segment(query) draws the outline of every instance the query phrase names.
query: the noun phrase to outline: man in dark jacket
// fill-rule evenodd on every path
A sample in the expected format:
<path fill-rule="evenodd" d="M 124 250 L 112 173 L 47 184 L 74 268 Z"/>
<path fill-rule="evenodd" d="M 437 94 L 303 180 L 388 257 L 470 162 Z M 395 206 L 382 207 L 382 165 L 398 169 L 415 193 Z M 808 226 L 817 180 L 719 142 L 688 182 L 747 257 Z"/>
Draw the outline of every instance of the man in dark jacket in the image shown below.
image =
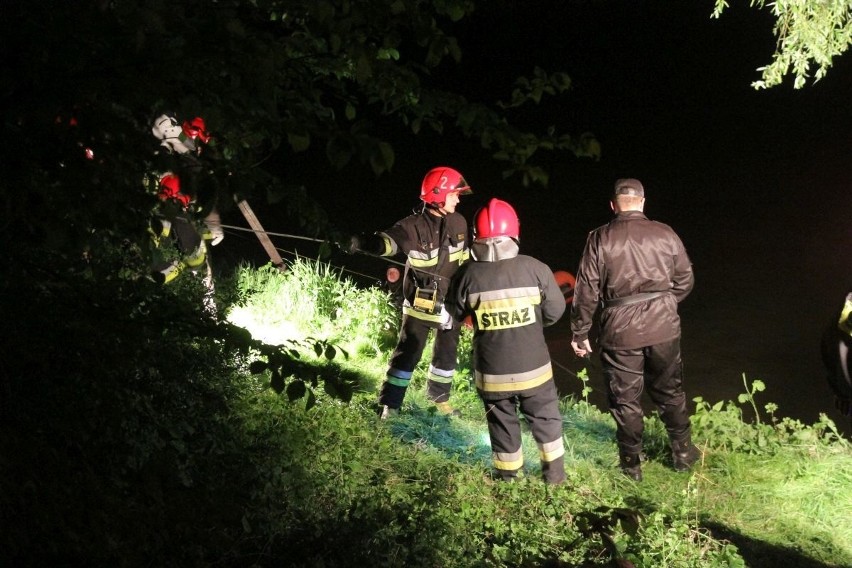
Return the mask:
<path fill-rule="evenodd" d="M 595 314 L 600 306 L 600 337 L 601 361 L 611 413 L 616 422 L 620 464 L 624 473 L 637 481 L 641 480 L 643 417 L 641 395 L 645 389 L 657 407 L 670 439 L 674 469 L 687 472 L 701 455 L 691 441 L 691 428 L 682 381 L 683 375 L 680 343 L 681 329 L 677 306 L 692 290 L 694 279 L 691 263 L 679 237 L 669 226 L 648 219 L 643 212 L 645 200 L 643 185 L 637 179 L 621 179 L 616 182 L 610 205 L 616 215 L 613 220 L 589 234 L 577 276 L 571 313 L 572 347 L 576 355 L 585 356 L 592 351 L 588 336 Z"/>
<path fill-rule="evenodd" d="M 455 211 L 460 195 L 473 192 L 460 173 L 452 168 L 441 166 L 428 171 L 422 182 L 420 197 L 423 204 L 419 210 L 395 223 L 392 227 L 369 236 L 354 236 L 349 246 L 349 252 L 361 251 L 384 256 L 403 254 L 407 257 L 402 287 L 403 298 L 401 330 L 379 397 L 379 411 L 383 419 L 398 413 L 415 368 L 419 362 L 432 330 L 435 336 L 427 385 L 427 397 L 443 415 L 457 414 L 449 402 L 453 378 L 457 362 L 457 350 L 460 328 L 443 306 L 451 278 L 462 264 L 468 260 L 467 235 L 468 227 L 465 218 Z"/>
<path fill-rule="evenodd" d="M 518 254 L 519 221 L 514 210 L 507 202 L 492 198 L 488 205 L 477 212 L 471 253 L 475 262 L 466 264 L 454 277 L 447 300 L 447 308 L 459 322 L 470 316 L 474 328 L 473 353 L 475 385 L 485 407 L 495 469 L 500 479 L 515 479 L 523 465 L 522 443 L 518 407 L 525 417 L 539 449 L 543 479 L 548 483 L 560 483 L 565 480 L 562 422 L 549 354 L 542 328 L 554 324 L 566 310 L 564 297 L 550 269 L 543 263 L 531 257 Z"/>

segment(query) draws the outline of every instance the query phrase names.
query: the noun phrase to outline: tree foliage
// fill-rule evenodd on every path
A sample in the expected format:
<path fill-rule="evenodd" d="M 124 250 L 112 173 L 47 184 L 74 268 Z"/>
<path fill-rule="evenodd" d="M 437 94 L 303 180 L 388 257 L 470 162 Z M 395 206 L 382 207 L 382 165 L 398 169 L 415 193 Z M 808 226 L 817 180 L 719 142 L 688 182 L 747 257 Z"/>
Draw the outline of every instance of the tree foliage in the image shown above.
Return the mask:
<path fill-rule="evenodd" d="M 779 85 L 787 75 L 793 74 L 795 88 L 802 88 L 811 76 L 815 82 L 824 77 L 832 65 L 834 57 L 844 54 L 852 41 L 852 3 L 848 0 L 778 0 L 769 4 L 772 13 L 776 20 L 773 32 L 777 39 L 776 48 L 771 64 L 758 69 L 761 73 L 762 79 L 752 84 L 757 89 L 764 89 Z M 713 17 L 719 17 L 728 6 L 727 0 L 716 0 Z M 766 6 L 766 0 L 751 0 L 751 5 L 763 10 Z"/>
<path fill-rule="evenodd" d="M 3 111 L 3 148 L 2 181 L 11 197 L 2 204 L 4 240 L 27 234 L 26 244 L 48 245 L 50 249 L 74 256 L 91 245 L 94 234 L 145 241 L 145 217 L 156 201 L 140 184 L 146 173 L 163 170 L 151 119 L 167 111 L 184 120 L 201 115 L 215 138 L 201 157 L 223 196 L 238 195 L 287 206 L 302 220 L 304 232 L 316 235 L 329 230 L 324 216 L 285 175 L 309 155 L 322 154 L 335 168 L 358 163 L 379 175 L 392 169 L 396 155 L 391 141 L 429 129 L 441 133 L 453 127 L 505 163 L 507 174 L 522 174 L 524 183 L 547 181 L 546 173 L 530 161 L 538 149 L 560 149 L 593 156 L 599 151 L 593 138 L 552 132 L 533 134 L 510 123 L 511 109 L 570 89 L 567 75 L 537 70 L 533 79 L 521 79 L 503 106 L 472 101 L 442 84 L 437 70 L 461 59 L 460 43 L 451 34 L 453 23 L 473 14 L 471 0 L 201 0 L 136 2 L 129 0 L 69 2 L 9 0 L 0 7 L 4 63 L 0 93 Z"/>

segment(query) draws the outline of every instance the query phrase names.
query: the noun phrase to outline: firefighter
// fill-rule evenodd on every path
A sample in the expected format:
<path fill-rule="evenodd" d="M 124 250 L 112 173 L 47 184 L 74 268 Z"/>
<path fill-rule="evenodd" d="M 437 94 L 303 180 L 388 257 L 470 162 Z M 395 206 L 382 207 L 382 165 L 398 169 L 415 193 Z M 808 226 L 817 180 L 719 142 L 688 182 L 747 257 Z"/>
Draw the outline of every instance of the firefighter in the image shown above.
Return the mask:
<path fill-rule="evenodd" d="M 191 208 L 193 202 L 192 197 L 182 191 L 180 178 L 170 171 L 159 178 L 157 196 L 161 202 L 155 213 L 149 230 L 151 235 L 153 247 L 153 257 L 152 274 L 155 280 L 161 283 L 170 283 L 186 270 L 197 271 L 207 264 L 207 250 L 203 234 L 194 220 Z"/>
<path fill-rule="evenodd" d="M 204 221 L 206 237 L 212 246 L 218 245 L 224 238 L 220 217 L 216 205 L 218 191 L 213 176 L 205 170 L 200 159 L 204 145 L 211 143 L 212 137 L 207 130 L 203 118 L 197 117 L 180 123 L 174 116 L 163 114 L 154 119 L 152 126 L 152 134 L 159 140 L 163 151 L 157 153 L 160 159 L 161 170 L 173 171 L 181 180 L 183 193 L 191 197 L 195 203 L 201 204 L 197 208 Z"/>
<path fill-rule="evenodd" d="M 499 479 L 515 480 L 523 465 L 522 441 L 518 409 L 528 423 L 539 450 L 542 473 L 545 482 L 557 484 L 565 480 L 562 422 L 549 352 L 542 329 L 557 322 L 567 309 L 564 297 L 550 268 L 535 258 L 519 254 L 519 220 L 513 207 L 506 202 L 495 198 L 476 213 L 471 251 L 474 262 L 465 265 L 453 279 L 447 304 L 454 318 L 460 321 L 470 315 L 473 327 L 473 358 L 475 386 L 484 404 L 491 443 L 494 468 Z"/>
<path fill-rule="evenodd" d="M 839 312 L 839 316 L 835 316 L 828 324 L 822 337 L 821 346 L 822 357 L 827 373 L 827 380 L 835 395 L 835 405 L 842 415 L 852 419 L 852 378 L 850 378 L 850 365 L 852 365 L 852 291 L 846 295 L 844 303 Z"/>
<path fill-rule="evenodd" d="M 468 227 L 465 218 L 455 210 L 461 196 L 473 192 L 459 171 L 449 167 L 440 166 L 432 169 L 423 178 L 420 194 L 421 205 L 410 215 L 396 222 L 392 227 L 368 236 L 354 235 L 344 246 L 350 253 L 359 251 L 389 257 L 401 253 L 407 257 L 403 277 L 402 317 L 397 346 L 392 354 L 379 397 L 379 413 L 382 419 L 398 413 L 415 368 L 419 362 L 430 335 L 434 329 L 434 342 L 427 382 L 427 397 L 442 415 L 459 415 L 449 402 L 457 360 L 457 349 L 460 327 L 449 315 L 444 304 L 451 277 L 469 257 L 467 242 Z"/>

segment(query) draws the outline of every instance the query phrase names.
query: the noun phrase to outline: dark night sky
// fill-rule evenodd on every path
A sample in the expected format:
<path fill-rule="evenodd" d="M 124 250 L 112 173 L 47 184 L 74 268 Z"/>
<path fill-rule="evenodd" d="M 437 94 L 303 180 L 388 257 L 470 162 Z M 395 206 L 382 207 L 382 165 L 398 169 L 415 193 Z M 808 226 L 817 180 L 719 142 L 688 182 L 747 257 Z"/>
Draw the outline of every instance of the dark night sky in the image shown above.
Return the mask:
<path fill-rule="evenodd" d="M 546 107 L 544 119 L 566 132 L 593 131 L 604 146 L 600 162 L 549 158 L 553 174 L 548 189 L 524 189 L 516 179 L 503 180 L 496 165 L 477 156 L 476 142 L 421 136 L 409 147 L 399 147 L 394 173 L 378 180 L 353 178 L 345 191 L 321 188 L 334 221 L 354 230 L 380 230 L 406 214 L 415 203 L 421 177 L 430 166 L 443 162 L 461 169 L 476 192 L 459 207 L 468 218 L 492 195 L 510 200 L 520 214 L 522 252 L 536 256 L 554 268 L 575 271 L 587 232 L 610 219 L 608 192 L 617 177 L 636 177 L 645 182 L 649 217 L 671 224 L 683 239 L 696 271 L 696 289 L 682 306 L 687 394 L 711 400 L 734 400 L 742 390 L 742 373 L 768 384 L 757 403 L 779 402 L 781 414 L 813 422 L 822 411 L 841 424 L 845 421 L 835 411 L 819 357 L 819 334 L 850 283 L 848 262 L 842 254 L 850 239 L 848 226 L 852 178 L 846 166 L 852 153 L 852 111 L 846 101 L 852 81 L 852 54 L 840 58 L 824 80 L 797 91 L 788 83 L 767 91 L 755 91 L 749 84 L 760 77 L 756 69 L 770 62 L 774 46 L 771 15 L 742 6 L 730 10 L 717 20 L 711 20 L 712 2 L 618 0 L 504 2 L 484 3 L 458 34 L 465 58 L 460 68 L 441 78 L 462 86 L 471 97 L 490 103 L 506 94 L 515 76 L 530 72 L 536 63 L 548 71 L 567 70 L 574 89 L 561 105 Z M 566 367 L 581 369 L 566 346 L 566 317 L 550 333 L 553 359 Z M 591 367 L 594 389 L 602 390 L 595 364 Z M 365 197 L 376 204 L 376 211 L 363 214 Z"/>

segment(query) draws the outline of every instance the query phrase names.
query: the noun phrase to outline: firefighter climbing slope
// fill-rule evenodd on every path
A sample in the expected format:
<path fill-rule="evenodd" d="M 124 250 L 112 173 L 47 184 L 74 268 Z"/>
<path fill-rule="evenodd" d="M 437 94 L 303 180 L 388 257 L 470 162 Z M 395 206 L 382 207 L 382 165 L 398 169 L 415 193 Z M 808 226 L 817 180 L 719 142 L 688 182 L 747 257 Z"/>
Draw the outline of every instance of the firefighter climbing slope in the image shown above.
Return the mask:
<path fill-rule="evenodd" d="M 212 174 L 205 170 L 199 158 L 203 144 L 212 141 L 203 121 L 199 116 L 180 125 L 176 119 L 168 115 L 162 115 L 153 120 L 152 133 L 160 142 L 161 151 L 156 152 L 159 164 L 169 169 L 156 176 L 156 192 L 159 199 L 159 206 L 154 213 L 151 228 L 153 248 L 153 261 L 152 272 L 155 279 L 164 283 L 171 282 L 188 270 L 194 273 L 203 272 L 208 294 L 206 302 L 210 308 L 214 307 L 212 296 L 214 291 L 212 269 L 207 244 L 215 246 L 223 240 L 224 235 L 216 206 L 216 185 Z"/>
<path fill-rule="evenodd" d="M 180 179 L 169 171 L 159 179 L 157 195 L 161 203 L 152 218 L 150 229 L 153 247 L 152 254 L 152 273 L 155 279 L 162 283 L 170 283 L 186 270 L 196 271 L 206 266 L 207 255 L 205 242 L 193 218 L 190 208 L 192 204 L 192 198 L 181 191 Z"/>

